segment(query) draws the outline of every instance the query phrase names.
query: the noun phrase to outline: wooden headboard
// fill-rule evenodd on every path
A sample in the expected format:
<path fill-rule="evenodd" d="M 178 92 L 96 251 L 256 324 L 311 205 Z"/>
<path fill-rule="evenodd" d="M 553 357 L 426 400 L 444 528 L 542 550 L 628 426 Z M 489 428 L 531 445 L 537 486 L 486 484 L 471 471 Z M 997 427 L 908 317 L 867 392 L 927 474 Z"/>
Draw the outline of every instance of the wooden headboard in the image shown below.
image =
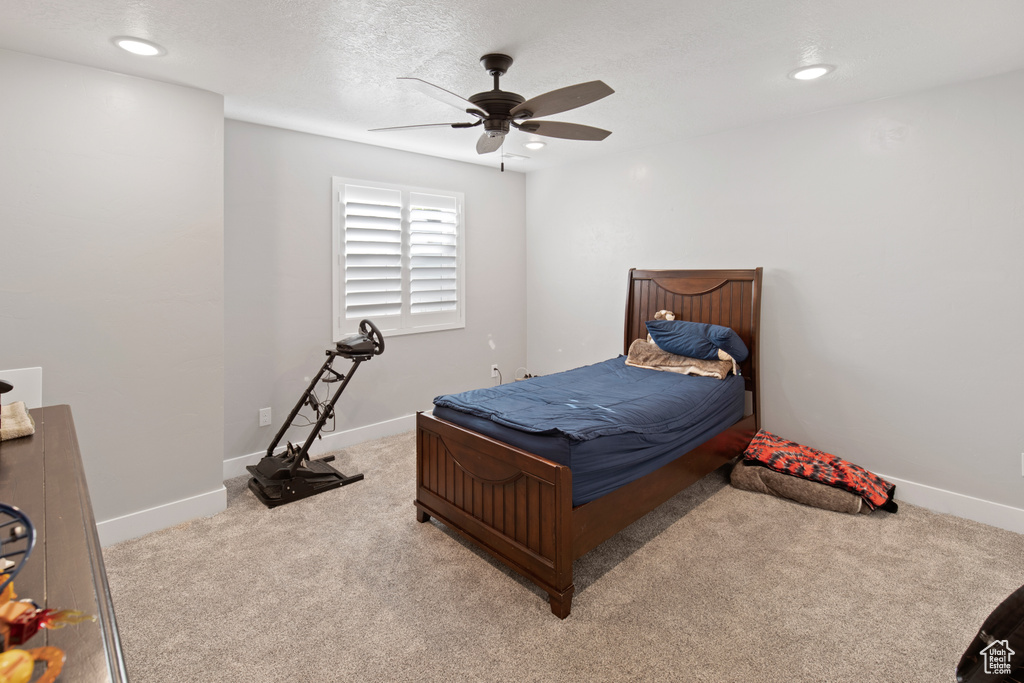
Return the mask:
<path fill-rule="evenodd" d="M 749 358 L 740 364 L 747 390 L 752 392 L 754 410 L 759 423 L 761 414 L 759 400 L 759 332 L 762 267 L 750 270 L 630 270 L 627 293 L 624 342 L 624 353 L 628 353 L 628 349 L 633 340 L 647 337 L 646 321 L 654 319 L 654 314 L 660 310 L 671 310 L 679 320 L 716 324 L 730 327 L 742 338 L 750 353 Z"/>

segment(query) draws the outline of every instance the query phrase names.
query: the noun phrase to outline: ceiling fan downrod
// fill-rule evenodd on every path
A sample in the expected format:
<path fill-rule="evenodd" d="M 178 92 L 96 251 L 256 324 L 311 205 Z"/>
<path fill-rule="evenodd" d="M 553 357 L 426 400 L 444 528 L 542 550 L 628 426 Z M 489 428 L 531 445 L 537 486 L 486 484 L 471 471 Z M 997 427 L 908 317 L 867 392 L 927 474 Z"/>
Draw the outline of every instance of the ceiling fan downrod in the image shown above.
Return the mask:
<path fill-rule="evenodd" d="M 509 124 L 512 119 L 511 110 L 524 102 L 525 98 L 518 94 L 501 90 L 499 80 L 507 71 L 513 63 L 512 56 L 496 53 L 481 56 L 480 62 L 488 73 L 494 77 L 494 89 L 478 93 L 469 97 L 469 101 L 487 113 L 484 119 L 484 126 L 485 134 L 489 137 L 504 137 L 511 129 Z"/>

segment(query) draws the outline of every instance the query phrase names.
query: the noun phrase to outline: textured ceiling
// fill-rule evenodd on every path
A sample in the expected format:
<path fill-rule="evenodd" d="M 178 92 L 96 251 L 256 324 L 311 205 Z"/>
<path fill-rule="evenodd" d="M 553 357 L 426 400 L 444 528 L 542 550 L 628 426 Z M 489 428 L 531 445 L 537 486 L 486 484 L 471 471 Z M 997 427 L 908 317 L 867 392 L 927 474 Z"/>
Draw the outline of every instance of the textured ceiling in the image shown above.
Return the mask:
<path fill-rule="evenodd" d="M 617 92 L 603 100 L 551 118 L 609 129 L 614 134 L 601 143 L 550 139 L 542 151 L 525 150 L 526 133 L 512 131 L 504 150 L 532 158 L 508 162 L 508 169 L 526 171 L 707 133 L 1024 68 L 1024 3 L 1019 0 L 860 0 L 853 2 L 790 0 L 726 0 L 711 2 L 689 0 L 469 2 L 450 0 L 124 0 L 4 0 L 0 5 L 0 47 L 223 93 L 227 117 L 496 166 L 499 155 L 477 156 L 473 147 L 481 129 L 446 129 L 369 133 L 369 128 L 472 119 L 395 79 L 400 76 L 416 76 L 464 96 L 492 88 L 478 60 L 486 52 L 506 52 L 516 61 L 500 85 L 527 98 L 570 84 L 601 78 Z M 167 48 L 166 56 L 139 58 L 112 47 L 111 38 L 120 34 L 148 38 Z M 837 71 L 818 81 L 800 82 L 786 77 L 796 66 L 820 62 L 835 64 Z"/>

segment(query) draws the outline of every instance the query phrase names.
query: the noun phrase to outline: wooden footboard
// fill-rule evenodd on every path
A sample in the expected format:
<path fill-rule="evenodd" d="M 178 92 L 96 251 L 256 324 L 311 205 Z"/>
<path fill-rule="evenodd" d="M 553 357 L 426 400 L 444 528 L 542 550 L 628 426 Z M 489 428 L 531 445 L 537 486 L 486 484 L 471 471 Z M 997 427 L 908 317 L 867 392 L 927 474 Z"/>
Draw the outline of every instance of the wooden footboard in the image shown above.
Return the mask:
<path fill-rule="evenodd" d="M 574 591 L 572 562 L 704 476 L 743 452 L 756 431 L 754 415 L 749 415 L 715 437 L 659 469 L 583 506 L 572 507 L 571 469 L 422 412 L 417 415 L 417 519 L 423 523 L 434 517 L 547 591 L 552 611 L 561 618 L 568 616 Z"/>
<path fill-rule="evenodd" d="M 569 468 L 459 427 L 441 419 L 421 413 L 417 415 L 417 486 L 415 503 L 418 521 L 425 522 L 432 516 L 478 545 L 549 593 L 551 610 L 562 619 L 569 614 L 574 587 L 572 581 L 572 488 Z"/>

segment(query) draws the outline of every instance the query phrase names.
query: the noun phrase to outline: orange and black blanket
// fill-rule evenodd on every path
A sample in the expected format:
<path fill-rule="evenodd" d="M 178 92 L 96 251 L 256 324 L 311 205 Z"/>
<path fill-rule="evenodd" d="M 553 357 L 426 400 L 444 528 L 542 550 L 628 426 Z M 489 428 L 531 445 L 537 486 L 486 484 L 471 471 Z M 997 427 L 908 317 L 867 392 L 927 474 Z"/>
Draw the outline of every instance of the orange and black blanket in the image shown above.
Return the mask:
<path fill-rule="evenodd" d="M 845 490 L 860 496 L 871 510 L 878 508 L 895 513 L 898 508 L 893 498 L 895 486 L 874 474 L 837 456 L 786 440 L 764 429 L 756 434 L 744 453 L 744 458 L 748 463 L 764 466 L 776 471 Z"/>

